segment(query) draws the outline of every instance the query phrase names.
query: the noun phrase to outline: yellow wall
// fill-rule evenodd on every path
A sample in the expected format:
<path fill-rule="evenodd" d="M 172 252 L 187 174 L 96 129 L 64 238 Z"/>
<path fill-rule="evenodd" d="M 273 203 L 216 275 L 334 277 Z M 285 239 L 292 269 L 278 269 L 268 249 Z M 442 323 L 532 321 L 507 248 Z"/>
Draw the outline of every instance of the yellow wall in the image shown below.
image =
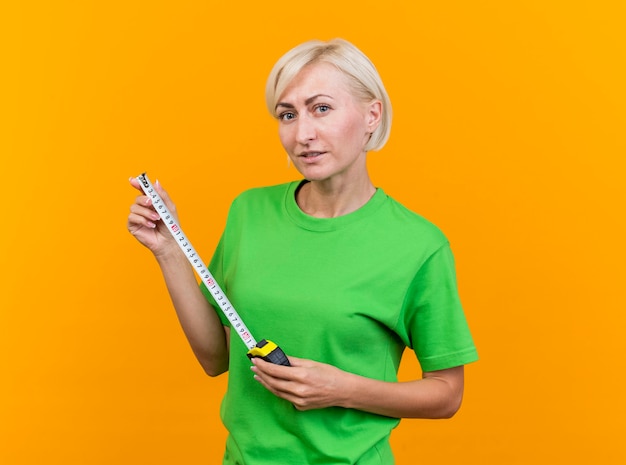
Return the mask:
<path fill-rule="evenodd" d="M 2 287 L 0 297 L 0 464 L 219 464 L 225 435 L 217 411 L 226 380 L 204 377 L 179 330 L 153 259 L 126 232 L 125 219 L 134 194 L 126 179 L 145 170 L 169 190 L 182 212 L 182 224 L 205 260 L 210 258 L 232 197 L 245 188 L 295 179 L 279 145 L 274 121 L 264 112 L 263 85 L 272 62 L 287 49 L 305 39 L 341 36 L 353 41 L 375 61 L 388 87 L 396 113 L 391 141 L 383 151 L 371 154 L 371 175 L 388 193 L 438 224 L 450 237 L 457 258 L 460 290 L 482 360 L 468 367 L 465 405 L 452 421 L 404 421 L 393 436 L 399 465 L 429 462 L 483 464 L 624 463 L 624 322 L 626 99 L 626 8 L 623 1 L 426 2 L 390 1 L 243 2 L 191 1 L 76 1 L 5 2 L 0 8 L 0 191 Z M 407 360 L 401 376 L 413 377 L 417 365 Z"/>

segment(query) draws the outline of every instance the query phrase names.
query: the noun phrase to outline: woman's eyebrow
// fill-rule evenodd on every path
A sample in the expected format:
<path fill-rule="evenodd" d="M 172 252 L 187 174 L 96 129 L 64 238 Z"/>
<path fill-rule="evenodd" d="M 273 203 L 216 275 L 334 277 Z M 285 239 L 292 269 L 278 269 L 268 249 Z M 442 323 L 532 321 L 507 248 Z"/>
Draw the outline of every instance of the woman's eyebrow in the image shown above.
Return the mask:
<path fill-rule="evenodd" d="M 309 105 L 310 104 L 318 98 L 320 97 L 324 97 L 332 99 L 333 98 L 329 95 L 325 94 L 317 94 L 315 95 L 310 97 L 305 100 L 305 105 Z M 285 102 L 278 102 L 275 107 L 275 109 L 279 107 L 283 107 L 291 109 L 295 108 L 293 104 Z"/>

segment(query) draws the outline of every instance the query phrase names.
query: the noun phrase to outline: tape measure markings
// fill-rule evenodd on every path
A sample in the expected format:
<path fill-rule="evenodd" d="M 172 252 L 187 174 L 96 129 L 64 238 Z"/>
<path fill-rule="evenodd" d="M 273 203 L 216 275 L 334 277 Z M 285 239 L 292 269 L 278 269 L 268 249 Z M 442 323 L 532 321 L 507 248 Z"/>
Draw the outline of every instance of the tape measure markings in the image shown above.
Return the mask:
<path fill-rule="evenodd" d="M 230 322 L 233 328 L 248 348 L 249 349 L 255 348 L 257 344 L 251 333 L 245 325 L 225 294 L 181 229 L 175 218 L 168 209 L 145 173 L 137 177 L 137 178 L 144 193 L 150 198 L 155 209 L 170 232 L 177 241 L 179 246 L 192 266 Z"/>

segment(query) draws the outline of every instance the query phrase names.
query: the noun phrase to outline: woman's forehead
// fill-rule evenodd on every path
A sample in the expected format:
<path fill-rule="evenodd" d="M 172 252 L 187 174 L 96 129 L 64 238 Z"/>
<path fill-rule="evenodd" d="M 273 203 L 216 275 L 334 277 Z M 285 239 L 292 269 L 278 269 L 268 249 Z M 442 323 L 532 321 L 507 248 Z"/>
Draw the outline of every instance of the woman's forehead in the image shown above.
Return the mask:
<path fill-rule="evenodd" d="M 350 93 L 350 89 L 347 83 L 347 79 L 345 75 L 333 65 L 325 62 L 318 62 L 306 66 L 297 74 L 294 77 L 285 88 L 280 97 L 279 102 L 292 99 L 301 100 L 306 100 L 318 95 L 324 95 L 335 98 L 346 93 Z"/>

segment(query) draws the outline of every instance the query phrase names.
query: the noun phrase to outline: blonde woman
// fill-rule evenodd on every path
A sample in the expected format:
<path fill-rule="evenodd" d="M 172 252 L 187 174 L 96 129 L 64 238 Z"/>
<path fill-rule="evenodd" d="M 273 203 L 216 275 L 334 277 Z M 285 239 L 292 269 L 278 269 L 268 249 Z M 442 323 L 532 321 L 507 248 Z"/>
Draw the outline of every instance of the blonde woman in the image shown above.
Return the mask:
<path fill-rule="evenodd" d="M 247 347 L 236 337 L 231 340 L 229 322 L 216 307 L 204 285 L 198 288 L 191 268 L 144 195 L 138 196 L 128 218 L 128 230 L 153 252 L 161 268 L 180 322 L 199 362 L 211 377 L 229 371 L 228 389 L 222 403 L 222 419 L 229 432 L 223 464 L 342 464 L 377 465 L 394 463 L 388 437 L 401 418 L 449 418 L 461 406 L 464 384 L 464 365 L 478 358 L 457 293 L 454 263 L 448 240 L 437 227 L 397 202 L 371 183 L 367 167 L 367 153 L 381 148 L 390 136 L 391 106 L 379 74 L 368 58 L 351 43 L 337 39 L 327 42 L 309 41 L 290 50 L 276 63 L 266 83 L 267 108 L 277 121 L 280 141 L 302 178 L 286 184 L 247 190 L 234 200 L 220 241 L 209 267 L 250 329 L 277 342 L 289 357 L 290 368 L 246 357 Z M 402 354 L 407 347 L 413 350 L 424 372 L 413 381 L 399 383 L 396 375 Z M 173 211 L 174 205 L 160 185 L 157 189 Z"/>

